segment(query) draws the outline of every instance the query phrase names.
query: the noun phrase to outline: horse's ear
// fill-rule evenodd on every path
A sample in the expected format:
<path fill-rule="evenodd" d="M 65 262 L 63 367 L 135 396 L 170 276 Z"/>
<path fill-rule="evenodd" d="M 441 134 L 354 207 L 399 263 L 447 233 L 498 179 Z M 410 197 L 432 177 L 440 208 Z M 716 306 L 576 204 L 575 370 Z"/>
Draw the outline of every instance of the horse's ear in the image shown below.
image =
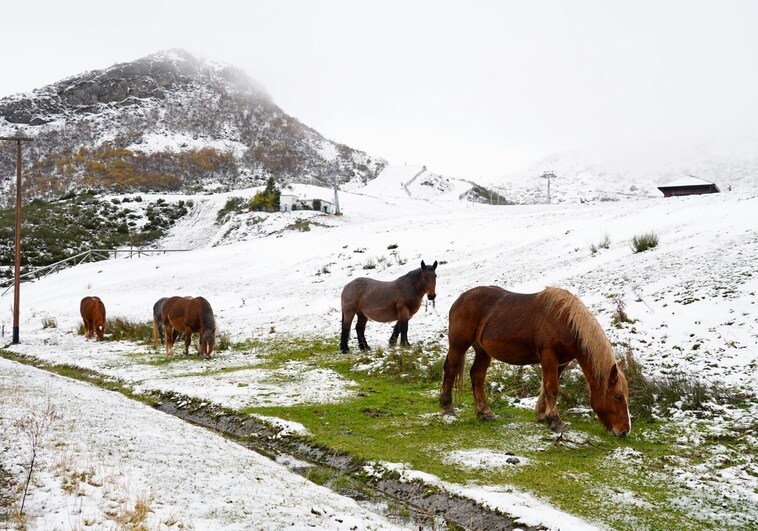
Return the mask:
<path fill-rule="evenodd" d="M 614 363 L 610 371 L 609 378 L 609 385 L 614 385 L 617 383 L 619 375 L 619 369 L 618 364 Z"/>
<path fill-rule="evenodd" d="M 435 261 L 431 267 L 434 270 L 436 270 L 438 263 L 436 260 Z"/>
<path fill-rule="evenodd" d="M 426 267 L 425 263 L 422 259 L 421 264 L 421 268 L 423 271 Z"/>

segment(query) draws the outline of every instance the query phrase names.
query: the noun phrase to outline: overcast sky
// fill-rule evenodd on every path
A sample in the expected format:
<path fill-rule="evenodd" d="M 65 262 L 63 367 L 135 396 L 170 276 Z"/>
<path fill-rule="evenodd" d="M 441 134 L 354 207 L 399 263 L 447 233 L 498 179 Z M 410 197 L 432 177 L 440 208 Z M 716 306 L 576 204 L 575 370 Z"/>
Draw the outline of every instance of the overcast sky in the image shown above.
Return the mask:
<path fill-rule="evenodd" d="M 541 156 L 563 150 L 598 150 L 727 138 L 737 134 L 755 133 L 758 115 L 758 0 L 544 1 L 285 0 L 209 1 L 131 0 L 127 2 L 30 0 L 2 3 L 0 97 L 35 89 L 75 74 L 133 60 L 167 48 L 183 48 L 197 56 L 237 65 L 262 84 L 282 109 L 331 139 L 388 159 L 393 164 L 425 164 L 436 173 L 479 179 L 508 173 Z"/>

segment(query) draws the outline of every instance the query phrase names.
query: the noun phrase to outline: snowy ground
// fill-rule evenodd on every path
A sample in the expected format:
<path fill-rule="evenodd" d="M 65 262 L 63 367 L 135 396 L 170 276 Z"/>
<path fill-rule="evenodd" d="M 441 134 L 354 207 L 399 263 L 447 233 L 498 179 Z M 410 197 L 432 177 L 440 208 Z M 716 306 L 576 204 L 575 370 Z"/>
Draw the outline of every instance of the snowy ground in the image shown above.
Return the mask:
<path fill-rule="evenodd" d="M 276 400 L 315 402 L 338 400 L 351 393 L 351 383 L 326 372 L 318 373 L 294 364 L 286 369 L 298 390 L 274 395 L 270 382 L 283 380 L 257 371 L 257 352 L 220 354 L 209 362 L 174 363 L 151 370 L 128 362 L 137 347 L 126 343 L 89 344 L 77 334 L 79 300 L 87 294 L 103 298 L 109 315 L 142 322 L 150 319 L 153 302 L 164 295 L 203 295 L 212 303 L 220 331 L 234 340 L 269 337 L 273 334 L 336 336 L 339 332 L 339 296 L 342 286 L 357 275 L 392 280 L 425 262 L 439 261 L 436 309 L 424 308 L 410 321 L 410 340 L 444 341 L 448 309 L 461 292 L 477 285 L 492 284 L 527 293 L 553 284 L 570 289 L 589 306 L 616 345 L 629 345 L 647 373 L 655 376 L 679 371 L 730 386 L 753 397 L 750 415 L 758 412 L 758 310 L 756 306 L 758 243 L 758 193 L 746 192 L 624 202 L 496 207 L 460 202 L 465 183 L 419 178 L 403 189 L 421 167 L 392 168 L 369 189 L 340 194 L 341 218 L 305 212 L 272 215 L 240 214 L 214 230 L 209 220 L 224 203 L 223 198 L 195 199 L 195 211 L 188 222 L 202 228 L 202 239 L 182 224 L 163 242 L 166 249 L 189 244 L 195 251 L 81 265 L 22 287 L 21 343 L 10 350 L 59 363 L 73 363 L 121 378 L 139 389 L 171 389 L 234 407 L 268 404 Z M 39 390 L 50 384 L 65 410 L 51 444 L 70 445 L 78 463 L 116 475 L 125 494 L 113 494 L 127 505 L 142 495 L 152 500 L 154 527 L 172 527 L 163 520 L 172 516 L 197 529 L 245 527 L 244 512 L 272 519 L 254 524 L 274 528 L 291 523 L 329 528 L 360 519 L 359 528 L 389 526 L 385 520 L 315 487 L 306 487 L 284 469 L 204 432 L 171 437 L 170 451 L 160 452 L 162 436 L 191 429 L 172 419 L 147 418 L 148 410 L 118 397 L 91 418 L 75 413 L 87 410 L 86 401 L 107 403 L 99 392 L 41 375 L 4 362 L 0 367 L 0 386 L 15 389 L 23 370 L 30 400 L 46 396 Z M 504 509 L 556 529 L 590 528 L 523 496 L 516 501 L 494 490 L 475 494 Z M 251 461 L 250 467 L 273 467 L 261 474 L 213 463 L 214 476 L 198 479 L 197 489 L 169 482 L 176 468 L 197 458 L 192 449 L 214 448 L 201 455 L 229 453 L 229 463 Z M 47 463 L 46 475 L 37 481 L 50 491 L 31 490 L 30 529 L 50 529 L 44 514 L 75 515 L 53 478 L 57 463 Z M 728 494 L 758 501 L 755 463 L 752 469 L 723 474 L 718 487 Z M 212 380 L 191 377 L 199 363 L 239 365 L 244 360 L 249 370 L 215 374 Z M 654 231 L 661 241 L 655 250 L 635 254 L 629 244 L 633 236 Z M 104 511 L 113 501 L 101 493 L 85 492 L 78 502 Z M 369 323 L 366 336 L 370 343 L 383 344 L 389 335 L 388 325 Z M 10 339 L 12 294 L 0 297 L 6 343 Z M 620 300 L 634 323 L 615 329 L 610 321 Z M 15 440 L 12 452 L 4 452 L 4 465 L 18 471 L 22 441 Z M 23 410 L 21 399 L 2 407 L 6 429 Z M 288 505 L 289 497 L 280 495 L 295 484 L 306 502 Z M 58 524 L 63 529 L 84 528 L 82 515 Z M 297 218 L 310 221 L 309 232 L 289 228 Z M 593 254 L 589 248 L 607 238 L 611 245 Z M 65 431 L 72 418 L 85 419 L 75 431 Z M 279 503 L 286 507 L 281 521 L 271 514 Z M 500 456 L 482 454 L 477 462 L 496 461 Z M 137 446 L 132 450 L 114 442 L 120 438 Z M 56 328 L 43 328 L 43 320 L 55 319 Z M 676 480 L 698 482 L 698 473 Z M 200 476 L 201 465 L 186 467 Z M 253 190 L 228 194 L 252 196 Z"/>
<path fill-rule="evenodd" d="M 25 430 L 11 440 L 6 439 L 18 431 L 13 419 L 35 418 L 44 421 L 48 401 L 54 402 L 54 410 L 49 410 L 50 428 L 44 431 L 32 485 L 25 509 L 31 529 L 48 530 L 79 529 L 129 529 L 128 523 L 136 524 L 134 529 L 228 529 L 233 530 L 299 528 L 350 529 L 393 529 L 398 528 L 376 512 L 359 507 L 355 501 L 318 486 L 290 471 L 286 467 L 202 428 L 196 427 L 117 394 L 0 359 L 0 397 L 2 406 L 3 462 L 15 464 L 9 471 L 20 475 L 19 464 L 27 462 L 30 444 Z M 143 522 L 135 519 L 142 506 L 149 509 Z"/>

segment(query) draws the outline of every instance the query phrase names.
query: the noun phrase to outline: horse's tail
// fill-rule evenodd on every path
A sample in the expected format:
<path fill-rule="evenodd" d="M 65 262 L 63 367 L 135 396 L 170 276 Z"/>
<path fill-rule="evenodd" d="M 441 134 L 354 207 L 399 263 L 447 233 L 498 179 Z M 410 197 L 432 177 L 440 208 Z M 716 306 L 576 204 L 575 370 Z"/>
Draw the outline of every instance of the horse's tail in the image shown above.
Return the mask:
<path fill-rule="evenodd" d="M 154 349 L 158 349 L 159 335 L 159 327 L 157 319 L 156 319 L 154 315 L 153 322 L 153 341 Z"/>

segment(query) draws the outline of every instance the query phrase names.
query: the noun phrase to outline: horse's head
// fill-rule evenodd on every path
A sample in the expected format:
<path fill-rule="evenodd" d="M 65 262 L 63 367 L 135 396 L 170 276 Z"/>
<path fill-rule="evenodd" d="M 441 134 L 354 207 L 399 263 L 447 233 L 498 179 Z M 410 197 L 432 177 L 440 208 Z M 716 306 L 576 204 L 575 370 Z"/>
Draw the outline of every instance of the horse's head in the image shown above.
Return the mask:
<path fill-rule="evenodd" d="M 616 436 L 626 437 L 631 430 L 631 422 L 628 407 L 628 388 L 626 379 L 618 364 L 614 363 L 610 371 L 608 382 L 605 392 L 592 392 L 591 397 L 591 405 L 603 425 Z"/>
<path fill-rule="evenodd" d="M 97 324 L 95 328 L 95 333 L 98 341 L 103 341 L 104 337 L 104 325 L 102 324 Z"/>
<path fill-rule="evenodd" d="M 200 337 L 199 350 L 200 355 L 206 358 L 210 358 L 215 345 L 215 328 L 206 328 L 201 332 Z"/>
<path fill-rule="evenodd" d="M 424 292 L 429 300 L 434 301 L 436 294 L 436 268 L 438 264 L 436 260 L 431 266 L 426 265 L 422 259 L 421 264 L 421 285 Z"/>

